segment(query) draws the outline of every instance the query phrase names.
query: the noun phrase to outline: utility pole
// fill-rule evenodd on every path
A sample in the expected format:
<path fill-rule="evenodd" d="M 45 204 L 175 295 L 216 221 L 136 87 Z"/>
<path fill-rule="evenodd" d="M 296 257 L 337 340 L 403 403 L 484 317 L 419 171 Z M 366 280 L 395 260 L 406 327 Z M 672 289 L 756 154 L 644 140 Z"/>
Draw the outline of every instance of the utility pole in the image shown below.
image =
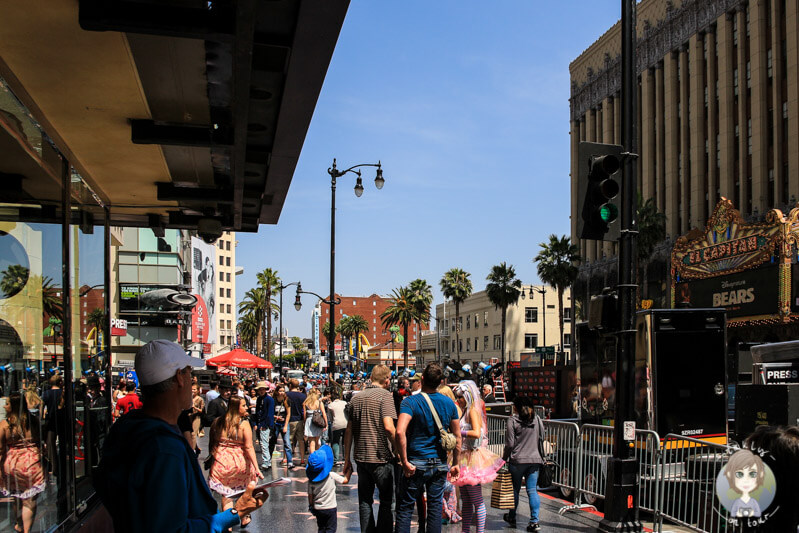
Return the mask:
<path fill-rule="evenodd" d="M 638 462 L 634 455 L 635 437 L 634 392 L 634 369 L 636 290 L 635 275 L 637 258 L 636 249 L 638 231 L 635 207 L 637 198 L 636 175 L 636 156 L 623 157 L 621 227 L 619 242 L 619 281 L 617 289 L 619 297 L 620 327 L 618 334 L 616 370 L 616 409 L 614 423 L 613 456 L 608 460 L 605 514 L 599 528 L 603 532 L 639 532 L 643 529 L 639 520 L 638 495 Z M 622 0 L 621 30 L 622 46 L 621 135 L 623 148 L 630 154 L 636 152 L 635 139 L 637 81 L 635 53 L 636 41 L 636 0 Z"/>

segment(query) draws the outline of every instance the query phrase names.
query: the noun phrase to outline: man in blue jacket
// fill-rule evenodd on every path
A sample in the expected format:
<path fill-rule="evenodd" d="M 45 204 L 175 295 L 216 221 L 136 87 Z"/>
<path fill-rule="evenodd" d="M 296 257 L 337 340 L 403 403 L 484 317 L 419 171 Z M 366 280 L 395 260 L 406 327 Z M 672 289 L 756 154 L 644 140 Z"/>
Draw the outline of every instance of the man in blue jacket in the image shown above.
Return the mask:
<path fill-rule="evenodd" d="M 270 432 L 274 425 L 274 400 L 268 393 L 269 384 L 265 381 L 259 381 L 256 385 L 257 391 L 257 395 L 254 425 L 257 426 L 259 433 L 260 446 L 262 455 L 260 469 L 266 469 L 271 468 L 271 453 L 269 449 L 270 437 Z"/>
<path fill-rule="evenodd" d="M 220 533 L 240 523 L 240 519 L 260 507 L 268 496 L 265 490 L 254 490 L 254 482 L 229 511 L 217 512 L 217 504 L 209 489 L 193 451 L 176 426 L 180 412 L 191 407 L 191 368 L 205 364 L 202 360 L 189 357 L 179 345 L 169 341 L 155 340 L 144 345 L 136 354 L 135 365 L 142 393 L 144 407 L 120 418 L 112 427 L 106 440 L 101 461 L 94 479 L 95 487 L 112 518 L 116 533 L 161 532 Z"/>

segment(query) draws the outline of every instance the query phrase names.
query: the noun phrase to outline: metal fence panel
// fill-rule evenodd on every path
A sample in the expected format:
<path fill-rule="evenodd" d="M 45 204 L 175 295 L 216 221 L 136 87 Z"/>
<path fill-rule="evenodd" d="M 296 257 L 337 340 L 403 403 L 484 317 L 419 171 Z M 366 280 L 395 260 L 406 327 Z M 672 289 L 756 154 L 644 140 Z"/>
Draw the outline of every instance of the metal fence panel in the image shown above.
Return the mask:
<path fill-rule="evenodd" d="M 487 422 L 488 428 L 487 432 L 488 440 L 488 449 L 498 455 L 502 456 L 504 445 L 506 428 L 508 416 L 487 414 Z"/>
<path fill-rule="evenodd" d="M 656 517 L 659 526 L 657 531 L 662 531 L 662 523 L 665 518 L 698 532 L 713 533 L 728 531 L 734 528 L 729 522 L 729 514 L 720 504 L 715 494 L 715 482 L 719 473 L 735 449 L 728 446 L 711 443 L 697 439 L 670 434 L 665 437 L 662 445 L 658 512 Z"/>
<path fill-rule="evenodd" d="M 561 488 L 561 492 L 567 497 L 574 493 L 579 453 L 579 428 L 576 423 L 551 420 L 543 420 L 545 431 L 544 439 L 551 445 L 551 453 L 547 454 L 546 458 L 555 462 L 557 466 L 553 484 Z"/>

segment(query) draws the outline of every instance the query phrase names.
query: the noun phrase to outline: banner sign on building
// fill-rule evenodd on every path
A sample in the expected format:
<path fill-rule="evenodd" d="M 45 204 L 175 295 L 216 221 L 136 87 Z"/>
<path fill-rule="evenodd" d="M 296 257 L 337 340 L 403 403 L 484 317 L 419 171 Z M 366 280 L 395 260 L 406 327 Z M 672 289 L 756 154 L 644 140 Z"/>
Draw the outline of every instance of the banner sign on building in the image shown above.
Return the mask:
<path fill-rule="evenodd" d="M 123 319 L 113 318 L 111 320 L 111 336 L 125 336 L 127 332 L 127 320 Z"/>
<path fill-rule="evenodd" d="M 125 331 L 128 326 L 153 327 L 176 327 L 181 321 L 179 297 L 180 293 L 177 286 L 128 284 L 120 283 L 119 288 L 120 294 L 119 307 L 120 321 L 125 322 Z M 126 335 L 123 331 L 119 335 Z M 123 329 L 120 325 L 118 329 Z"/>
<path fill-rule="evenodd" d="M 779 313 L 779 271 L 777 265 L 770 265 L 729 275 L 677 283 L 676 288 L 676 301 L 681 305 L 689 305 L 695 308 L 726 308 L 728 318 L 747 316 L 771 315 Z"/>
<path fill-rule="evenodd" d="M 206 345 L 203 349 L 204 353 L 211 353 L 211 344 L 216 342 L 216 314 L 215 310 L 216 298 L 216 277 L 215 273 L 216 257 L 216 247 L 192 236 L 192 290 L 198 301 L 192 312 L 192 341 Z"/>

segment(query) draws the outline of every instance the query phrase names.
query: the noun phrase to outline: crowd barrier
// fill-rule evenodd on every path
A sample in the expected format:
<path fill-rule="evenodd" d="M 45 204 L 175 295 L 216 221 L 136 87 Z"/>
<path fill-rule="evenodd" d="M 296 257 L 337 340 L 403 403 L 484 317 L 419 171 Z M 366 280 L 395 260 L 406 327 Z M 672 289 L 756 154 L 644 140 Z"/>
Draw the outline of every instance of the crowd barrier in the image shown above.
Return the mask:
<path fill-rule="evenodd" d="M 656 532 L 662 532 L 665 521 L 686 527 L 701 533 L 715 533 L 729 530 L 728 514 L 720 505 L 714 491 L 716 477 L 734 449 L 729 447 L 692 438 L 669 434 L 663 439 L 654 431 L 636 430 L 633 452 L 639 464 L 639 487 L 638 500 L 640 509 L 651 514 Z M 608 459 L 612 456 L 613 427 L 586 424 L 581 426 L 569 421 L 544 420 L 545 439 L 549 444 L 547 457 L 557 464 L 554 483 L 565 497 L 573 499 L 574 505 L 564 507 L 561 512 L 598 504 L 605 497 Z M 502 454 L 507 416 L 488 415 L 489 449 L 498 454 Z"/>

